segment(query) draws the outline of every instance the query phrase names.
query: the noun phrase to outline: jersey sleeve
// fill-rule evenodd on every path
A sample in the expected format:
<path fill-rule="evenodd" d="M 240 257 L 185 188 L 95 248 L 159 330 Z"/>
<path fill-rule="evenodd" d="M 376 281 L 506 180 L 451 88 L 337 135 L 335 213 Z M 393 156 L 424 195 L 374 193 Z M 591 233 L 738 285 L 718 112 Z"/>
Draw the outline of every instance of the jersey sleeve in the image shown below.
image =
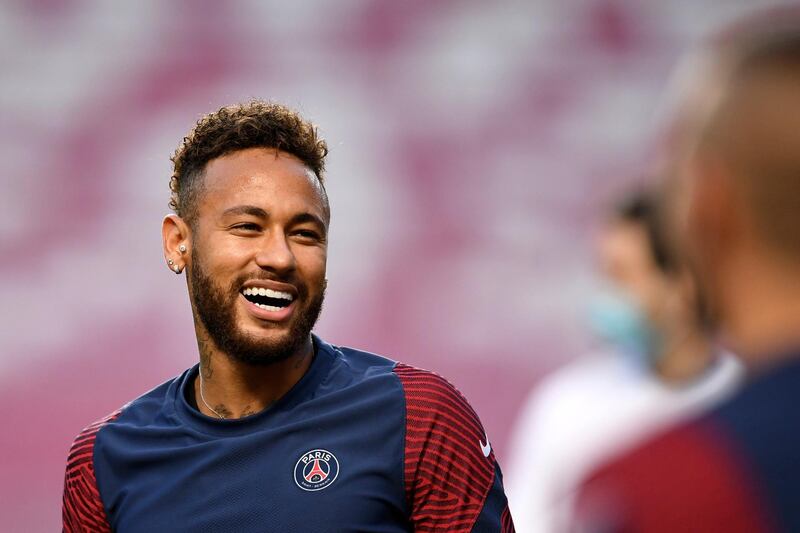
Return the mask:
<path fill-rule="evenodd" d="M 404 469 L 404 481 L 410 521 L 415 531 L 459 532 L 513 532 L 514 528 L 502 483 L 502 476 L 487 436 L 476 414 L 463 396 L 448 382 L 434 373 L 399 364 L 393 369 L 401 382 L 405 393 L 406 415 Z"/>
<path fill-rule="evenodd" d="M 621 533 L 633 531 L 655 533 L 682 531 L 724 531 L 728 533 L 754 533 L 776 531 L 761 503 L 757 485 L 743 466 L 738 454 L 720 438 L 712 428 L 699 424 L 688 424 L 656 437 L 596 470 L 580 487 L 571 531 L 579 533 Z"/>
<path fill-rule="evenodd" d="M 62 512 L 63 532 L 89 532 L 96 533 L 111 532 L 110 527 L 97 485 L 94 467 L 94 447 L 97 434 L 101 427 L 119 415 L 119 410 L 85 428 L 75 439 L 71 447 L 68 457 L 65 475 Z"/>

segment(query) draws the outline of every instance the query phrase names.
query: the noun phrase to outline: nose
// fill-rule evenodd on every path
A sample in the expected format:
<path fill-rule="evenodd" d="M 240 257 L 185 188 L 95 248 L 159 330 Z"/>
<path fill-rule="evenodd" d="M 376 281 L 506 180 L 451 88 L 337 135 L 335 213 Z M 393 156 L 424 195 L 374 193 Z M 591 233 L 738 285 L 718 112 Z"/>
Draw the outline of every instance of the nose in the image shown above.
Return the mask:
<path fill-rule="evenodd" d="M 255 259 L 256 263 L 260 268 L 280 274 L 294 270 L 296 266 L 296 259 L 283 231 L 270 231 L 260 240 Z"/>

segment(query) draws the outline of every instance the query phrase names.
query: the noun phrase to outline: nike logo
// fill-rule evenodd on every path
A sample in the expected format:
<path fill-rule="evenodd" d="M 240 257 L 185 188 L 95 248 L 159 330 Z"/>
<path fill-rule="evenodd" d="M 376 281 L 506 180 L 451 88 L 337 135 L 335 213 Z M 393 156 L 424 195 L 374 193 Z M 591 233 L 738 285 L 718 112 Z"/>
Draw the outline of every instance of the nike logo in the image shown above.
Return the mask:
<path fill-rule="evenodd" d="M 488 433 L 487 435 L 485 431 L 485 436 L 486 444 L 484 444 L 483 440 L 479 440 L 480 447 L 484 457 L 488 458 L 491 452 L 491 445 L 488 438 Z"/>

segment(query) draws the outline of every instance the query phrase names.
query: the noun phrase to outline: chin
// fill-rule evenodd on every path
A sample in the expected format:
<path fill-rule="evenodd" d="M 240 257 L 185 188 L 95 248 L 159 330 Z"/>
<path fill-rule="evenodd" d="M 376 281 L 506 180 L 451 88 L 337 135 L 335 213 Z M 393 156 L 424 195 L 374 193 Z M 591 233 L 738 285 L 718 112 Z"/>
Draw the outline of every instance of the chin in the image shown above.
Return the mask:
<path fill-rule="evenodd" d="M 295 346 L 287 342 L 253 342 L 234 350 L 230 350 L 229 357 L 239 362 L 254 366 L 266 366 L 278 363 L 286 360 L 296 353 Z"/>
<path fill-rule="evenodd" d="M 286 360 L 295 354 L 304 340 L 292 336 L 290 327 L 284 327 L 266 330 L 262 328 L 239 328 L 231 343 L 227 346 L 226 353 L 233 359 L 253 366 L 264 366 L 274 364 Z"/>
<path fill-rule="evenodd" d="M 256 324 L 249 320 L 247 322 L 241 321 L 237 329 L 237 336 L 241 338 L 246 338 L 253 343 L 266 346 L 283 344 L 291 342 L 292 324 L 279 324 L 267 322 L 263 322 Z"/>

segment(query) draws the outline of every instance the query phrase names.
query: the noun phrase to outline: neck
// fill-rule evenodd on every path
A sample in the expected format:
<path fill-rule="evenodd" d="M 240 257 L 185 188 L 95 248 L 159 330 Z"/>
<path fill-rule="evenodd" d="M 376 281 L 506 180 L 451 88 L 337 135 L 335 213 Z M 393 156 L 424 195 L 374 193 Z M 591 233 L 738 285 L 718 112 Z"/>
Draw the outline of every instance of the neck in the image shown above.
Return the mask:
<path fill-rule="evenodd" d="M 286 359 L 266 366 L 256 366 L 241 362 L 219 350 L 207 336 L 198 331 L 198 345 L 200 352 L 200 378 L 195 380 L 194 386 L 199 410 L 208 416 L 235 419 L 255 414 L 267 408 L 289 391 L 302 377 L 310 366 L 314 352 L 311 337 L 296 352 Z"/>
<path fill-rule="evenodd" d="M 704 373 L 707 368 L 714 362 L 715 355 L 710 343 L 707 338 L 701 331 L 692 328 L 682 334 L 672 335 L 670 340 L 666 343 L 664 351 L 655 366 L 656 373 L 663 382 L 677 384 L 690 382 L 697 377 Z"/>
<path fill-rule="evenodd" d="M 724 304 L 722 316 L 724 340 L 731 346 L 735 353 L 743 358 L 748 367 L 757 370 L 780 362 L 784 357 L 792 357 L 790 350 L 800 346 L 800 273 L 797 265 L 776 262 L 771 264 L 752 265 L 749 270 L 727 279 Z"/>

